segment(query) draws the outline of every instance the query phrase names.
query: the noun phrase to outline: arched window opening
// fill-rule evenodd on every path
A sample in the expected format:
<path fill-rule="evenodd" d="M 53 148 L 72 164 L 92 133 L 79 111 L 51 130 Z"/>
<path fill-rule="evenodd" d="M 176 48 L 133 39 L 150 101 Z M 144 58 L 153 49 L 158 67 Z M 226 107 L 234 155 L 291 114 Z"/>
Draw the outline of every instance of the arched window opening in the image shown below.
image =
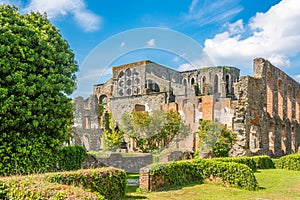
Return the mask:
<path fill-rule="evenodd" d="M 292 121 L 292 112 L 293 114 L 292 109 L 292 89 L 290 85 L 288 85 L 287 94 L 287 116 L 290 121 Z"/>
<path fill-rule="evenodd" d="M 193 86 L 195 83 L 195 79 L 193 78 L 191 78 L 191 85 Z"/>
<path fill-rule="evenodd" d="M 283 110 L 284 112 L 283 105 L 283 95 L 284 93 L 283 84 L 282 80 L 278 80 L 278 85 L 277 83 L 278 89 L 278 114 L 281 119 L 283 119 Z"/>

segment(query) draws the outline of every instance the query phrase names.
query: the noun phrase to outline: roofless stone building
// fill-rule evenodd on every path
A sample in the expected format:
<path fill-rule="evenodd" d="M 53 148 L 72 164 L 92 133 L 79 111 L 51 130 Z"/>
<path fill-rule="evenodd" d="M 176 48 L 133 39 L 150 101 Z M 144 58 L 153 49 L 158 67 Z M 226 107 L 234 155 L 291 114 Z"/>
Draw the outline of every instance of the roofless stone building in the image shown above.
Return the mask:
<path fill-rule="evenodd" d="M 183 119 L 185 124 L 190 127 L 191 133 L 184 141 L 174 142 L 173 147 L 194 150 L 198 146 L 197 132 L 199 120 L 209 120 L 218 121 L 237 133 L 237 141 L 230 153 L 234 156 L 253 155 L 263 155 L 278 156 L 298 151 L 300 143 L 300 84 L 294 80 L 282 71 L 263 58 L 255 58 L 254 63 L 254 76 L 240 76 L 240 70 L 234 67 L 222 66 L 202 68 L 181 72 L 163 66 L 150 61 L 141 61 L 114 67 L 112 69 L 113 77 L 106 82 L 94 86 L 94 94 L 84 101 L 81 97 L 75 98 L 75 123 L 73 128 L 75 143 L 83 145 L 88 150 L 100 150 L 102 146 L 101 142 L 102 132 L 99 113 L 98 106 L 98 100 L 111 112 L 115 120 L 119 122 L 123 113 L 135 111 L 146 111 L 150 113 L 154 110 L 174 110 L 179 112 Z M 129 141 L 130 149 L 135 147 L 134 141 Z"/>

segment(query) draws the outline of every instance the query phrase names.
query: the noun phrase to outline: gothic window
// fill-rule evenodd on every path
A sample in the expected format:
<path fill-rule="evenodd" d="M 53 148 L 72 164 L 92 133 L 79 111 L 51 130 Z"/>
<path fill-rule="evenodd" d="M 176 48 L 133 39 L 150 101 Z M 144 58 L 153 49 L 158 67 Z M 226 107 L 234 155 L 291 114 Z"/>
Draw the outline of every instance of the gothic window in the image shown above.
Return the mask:
<path fill-rule="evenodd" d="M 273 86 L 272 77 L 272 73 L 270 70 L 267 74 L 266 78 L 267 78 L 266 82 L 267 86 L 266 85 L 267 89 L 266 93 L 267 97 L 267 111 L 272 118 L 273 114 L 273 89 L 274 91 Z"/>

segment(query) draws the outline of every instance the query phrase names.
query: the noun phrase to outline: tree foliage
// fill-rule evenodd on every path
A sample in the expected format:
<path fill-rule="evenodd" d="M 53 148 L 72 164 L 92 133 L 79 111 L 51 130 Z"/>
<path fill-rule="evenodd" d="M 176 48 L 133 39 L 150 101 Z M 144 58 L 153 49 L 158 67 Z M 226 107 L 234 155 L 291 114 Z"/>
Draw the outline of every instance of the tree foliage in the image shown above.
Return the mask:
<path fill-rule="evenodd" d="M 17 8 L 9 6 L 0 6 L 0 116 L 0 174 L 23 173 L 29 173 L 44 170 L 51 167 L 54 150 L 65 141 L 69 139 L 73 115 L 71 99 L 66 96 L 66 94 L 71 94 L 75 88 L 76 82 L 76 77 L 74 73 L 78 71 L 78 67 L 74 59 L 74 55 L 66 41 L 62 37 L 57 29 L 47 20 L 46 16 L 38 13 L 20 14 Z"/>
<path fill-rule="evenodd" d="M 228 156 L 229 150 L 231 149 L 236 137 L 236 134 L 226 128 L 225 126 L 218 122 L 214 122 L 209 120 L 203 120 L 199 122 L 199 133 L 198 131 L 200 142 L 200 151 L 207 150 L 211 151 L 218 157 L 224 157 Z"/>
<path fill-rule="evenodd" d="M 131 114 L 127 113 L 123 114 L 121 118 L 121 127 L 125 134 L 130 138 L 134 139 L 139 149 L 144 152 L 147 152 L 151 150 L 168 147 L 171 142 L 175 140 L 180 140 L 187 136 L 189 131 L 187 126 L 184 125 L 178 112 L 168 111 L 169 112 L 155 110 L 151 115 L 147 112 L 133 111 Z"/>
<path fill-rule="evenodd" d="M 123 138 L 124 133 L 123 132 L 123 131 L 116 127 L 115 121 L 113 118 L 111 113 L 107 113 L 107 116 L 105 120 L 105 125 L 104 133 L 102 137 L 103 142 L 104 150 L 115 150 L 119 148 Z"/>

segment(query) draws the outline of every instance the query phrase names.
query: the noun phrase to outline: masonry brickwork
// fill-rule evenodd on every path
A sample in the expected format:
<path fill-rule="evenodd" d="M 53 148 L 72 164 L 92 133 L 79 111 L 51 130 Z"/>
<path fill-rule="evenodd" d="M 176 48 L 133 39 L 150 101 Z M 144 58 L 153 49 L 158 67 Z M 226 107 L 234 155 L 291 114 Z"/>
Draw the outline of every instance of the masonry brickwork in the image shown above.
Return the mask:
<path fill-rule="evenodd" d="M 150 113 L 154 110 L 174 110 L 179 112 L 183 119 L 185 124 L 189 126 L 191 133 L 186 139 L 174 143 L 169 147 L 191 150 L 196 150 L 199 144 L 197 133 L 199 120 L 209 120 L 218 121 L 237 133 L 237 141 L 230 153 L 232 156 L 257 155 L 263 154 L 275 156 L 297 152 L 300 144 L 300 130 L 299 126 L 300 116 L 300 87 L 298 83 L 282 71 L 274 66 L 268 61 L 258 57 L 254 62 L 254 76 L 240 77 L 240 70 L 234 67 L 222 66 L 201 68 L 194 70 L 180 72 L 155 63 L 150 61 L 141 61 L 114 67 L 112 71 L 114 76 L 105 83 L 94 86 L 94 94 L 90 98 L 100 101 L 119 124 L 122 114 L 134 111 L 145 111 Z M 89 132 L 77 129 L 79 123 L 84 127 L 84 122 L 78 122 L 84 118 L 88 111 L 79 112 L 80 109 L 75 112 L 75 132 L 75 139 L 79 144 L 84 144 L 84 134 Z M 91 138 L 95 136 L 95 140 L 97 141 L 101 135 L 103 126 L 100 124 L 96 135 L 91 132 Z M 91 143 L 94 139 L 90 139 L 90 148 L 94 150 L 101 150 L 101 141 L 96 143 L 100 146 Z M 96 119 L 102 117 L 93 109 L 90 113 L 90 119 Z M 132 141 L 128 141 L 130 149 L 134 148 Z M 84 109 L 81 105 L 76 107 Z M 94 102 L 90 100 L 85 101 Z"/>

